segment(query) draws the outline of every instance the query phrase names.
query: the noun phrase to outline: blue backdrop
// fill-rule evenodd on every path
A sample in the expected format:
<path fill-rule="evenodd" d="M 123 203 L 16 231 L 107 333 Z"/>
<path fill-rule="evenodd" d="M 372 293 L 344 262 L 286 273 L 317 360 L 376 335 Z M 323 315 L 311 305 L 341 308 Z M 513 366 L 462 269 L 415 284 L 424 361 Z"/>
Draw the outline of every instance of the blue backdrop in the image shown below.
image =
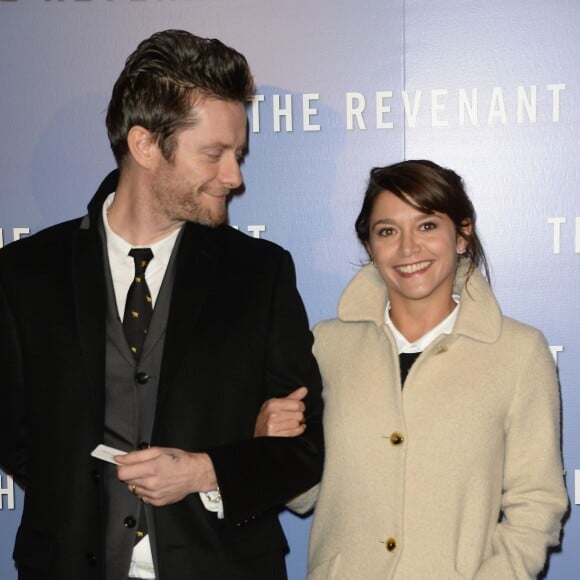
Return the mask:
<path fill-rule="evenodd" d="M 564 456 L 571 507 L 561 552 L 552 556 L 548 577 L 555 580 L 576 578 L 580 569 L 580 521 L 576 502 L 580 503 L 580 420 L 577 381 L 580 371 L 579 303 L 580 223 L 578 157 L 580 8 L 576 0 L 464 0 L 294 0 L 290 2 L 237 0 L 0 0 L 0 246 L 63 219 L 81 215 L 100 180 L 114 165 L 103 123 L 111 89 L 125 59 L 141 39 L 162 28 L 186 28 L 202 36 L 217 37 L 246 54 L 255 75 L 259 93 L 250 110 L 250 153 L 244 165 L 246 193 L 231 203 L 231 223 L 250 234 L 272 239 L 288 248 L 295 258 L 300 288 L 312 323 L 334 315 L 338 296 L 364 257 L 352 229 L 370 167 L 409 158 L 428 158 L 454 169 L 464 177 L 478 212 L 480 230 L 493 267 L 494 288 L 505 313 L 542 329 L 557 356 L 562 391 Z M 15 580 L 11 551 L 22 508 L 22 493 L 0 472 L 0 578 Z M 283 521 L 291 546 L 288 563 L 291 580 L 304 579 L 309 521 L 284 513 Z"/>

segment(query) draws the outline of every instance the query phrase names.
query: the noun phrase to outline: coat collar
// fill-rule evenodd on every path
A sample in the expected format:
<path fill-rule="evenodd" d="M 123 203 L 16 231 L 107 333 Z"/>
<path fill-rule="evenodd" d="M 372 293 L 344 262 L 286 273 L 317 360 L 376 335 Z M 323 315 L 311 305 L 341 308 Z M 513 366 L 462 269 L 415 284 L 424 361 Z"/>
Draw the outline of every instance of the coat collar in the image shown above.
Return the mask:
<path fill-rule="evenodd" d="M 460 310 L 453 334 L 467 336 L 483 342 L 493 343 L 499 338 L 502 324 L 502 315 L 498 304 L 488 284 L 479 270 L 475 269 L 466 281 L 467 264 L 462 264 L 458 270 L 455 280 L 453 292 L 460 295 Z M 384 312 L 389 299 L 387 289 L 378 271 L 371 263 L 361 269 L 348 284 L 340 299 L 338 307 L 338 318 L 345 322 L 356 322 L 367 321 L 382 326 L 384 322 Z"/>
<path fill-rule="evenodd" d="M 100 213 L 104 200 L 109 193 L 115 190 L 118 176 L 116 170 L 107 176 L 88 206 L 89 213 L 81 221 L 79 229 L 74 232 L 72 248 L 72 279 L 77 328 L 82 356 L 87 372 L 87 377 L 93 386 L 94 399 L 93 404 L 95 409 L 102 409 L 102 386 L 104 382 L 105 349 L 106 291 L 104 271 L 105 267 L 103 245 L 99 232 Z"/>

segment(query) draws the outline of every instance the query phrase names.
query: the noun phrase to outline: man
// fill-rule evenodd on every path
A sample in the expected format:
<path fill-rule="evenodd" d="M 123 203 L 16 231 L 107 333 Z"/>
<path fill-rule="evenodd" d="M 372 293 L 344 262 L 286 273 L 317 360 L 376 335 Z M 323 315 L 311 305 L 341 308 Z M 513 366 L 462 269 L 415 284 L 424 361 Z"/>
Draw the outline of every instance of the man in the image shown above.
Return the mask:
<path fill-rule="evenodd" d="M 250 238 L 226 225 L 228 195 L 243 184 L 239 165 L 246 149 L 247 126 L 245 104 L 254 87 L 245 57 L 216 40 L 201 39 L 183 31 L 168 30 L 144 40 L 129 58 L 114 88 L 107 116 L 109 138 L 119 169 L 105 178 L 82 219 L 60 224 L 0 251 L 0 324 L 4 340 L 0 355 L 0 464 L 24 486 L 26 503 L 13 554 L 22 580 L 123 580 L 137 578 L 220 580 L 286 578 L 284 556 L 287 546 L 277 516 L 278 507 L 319 480 L 322 466 L 320 376 L 311 352 L 312 341 L 289 254 L 274 244 Z M 305 401 L 307 428 L 298 438 L 253 437 L 256 416 L 265 399 L 287 395 L 303 383 L 309 387 Z M 113 465 L 90 455 L 102 443 L 112 448 Z"/>

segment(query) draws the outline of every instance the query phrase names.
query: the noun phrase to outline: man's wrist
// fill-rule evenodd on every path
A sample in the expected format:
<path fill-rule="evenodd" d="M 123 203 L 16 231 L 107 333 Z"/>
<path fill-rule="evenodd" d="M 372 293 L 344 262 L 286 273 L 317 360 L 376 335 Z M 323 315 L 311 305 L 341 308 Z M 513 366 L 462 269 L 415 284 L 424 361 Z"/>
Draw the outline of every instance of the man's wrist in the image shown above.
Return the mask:
<path fill-rule="evenodd" d="M 219 489 L 217 478 L 210 456 L 206 453 L 192 453 L 192 458 L 194 461 L 194 467 L 193 465 L 196 483 L 196 488 L 194 491 L 208 493 L 206 492 L 215 491 Z"/>

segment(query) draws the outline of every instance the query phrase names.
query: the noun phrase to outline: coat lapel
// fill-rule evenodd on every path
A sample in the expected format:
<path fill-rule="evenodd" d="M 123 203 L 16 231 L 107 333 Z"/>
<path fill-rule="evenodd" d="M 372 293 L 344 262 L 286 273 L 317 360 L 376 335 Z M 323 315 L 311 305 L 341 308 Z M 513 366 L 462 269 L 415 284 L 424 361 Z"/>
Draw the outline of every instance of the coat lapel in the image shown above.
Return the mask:
<path fill-rule="evenodd" d="M 99 234 L 100 213 L 106 196 L 116 188 L 118 172 L 113 170 L 104 180 L 89 205 L 89 214 L 82 219 L 80 227 L 73 235 L 72 252 L 72 279 L 77 328 L 83 361 L 93 398 L 93 409 L 104 409 L 105 346 L 106 338 L 106 293 L 104 253 L 104 245 Z M 100 419 L 104 423 L 104 411 L 100 411 L 103 415 Z"/>
<path fill-rule="evenodd" d="M 160 388 L 160 398 L 162 395 L 163 385 L 170 384 L 175 376 L 186 353 L 187 347 L 195 334 L 196 323 L 204 309 L 208 309 L 210 300 L 209 292 L 217 271 L 220 251 L 218 242 L 220 229 L 213 229 L 189 222 L 185 227 L 176 258 L 175 275 L 170 308 L 167 324 Z"/>

